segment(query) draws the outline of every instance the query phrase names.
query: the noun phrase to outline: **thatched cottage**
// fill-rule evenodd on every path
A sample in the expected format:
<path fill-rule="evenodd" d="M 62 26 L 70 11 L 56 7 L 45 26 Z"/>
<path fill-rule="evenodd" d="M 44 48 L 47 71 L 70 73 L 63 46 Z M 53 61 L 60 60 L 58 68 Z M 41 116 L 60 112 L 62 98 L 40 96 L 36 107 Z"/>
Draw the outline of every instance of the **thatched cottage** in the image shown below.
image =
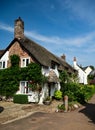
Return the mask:
<path fill-rule="evenodd" d="M 74 73 L 75 71 L 72 66 L 67 63 L 64 58 L 65 58 L 64 55 L 60 58 L 56 56 L 43 47 L 32 40 L 28 38 L 24 35 L 24 23 L 20 17 L 16 20 L 15 19 L 14 32 L 14 38 L 5 50 L 1 50 L 0 53 L 0 69 L 2 69 L 10 67 L 10 61 L 9 57 L 14 54 L 18 55 L 20 58 L 20 67 L 25 67 L 30 63 L 36 63 L 41 65 L 42 69 L 42 74 L 49 77 L 48 82 L 43 85 L 42 90 L 40 95 L 40 99 L 39 103 L 43 103 L 43 101 L 46 93 L 48 96 L 49 90 L 50 92 L 50 96 L 53 96 L 55 90 L 60 90 L 61 85 L 60 87 L 59 75 L 59 71 L 65 70 L 70 74 Z M 17 93 L 23 94 L 27 94 L 28 96 L 29 102 L 38 102 L 38 94 L 37 92 L 33 92 L 28 89 L 28 92 L 26 93 L 26 86 L 28 86 L 28 81 L 20 81 L 19 90 Z"/>

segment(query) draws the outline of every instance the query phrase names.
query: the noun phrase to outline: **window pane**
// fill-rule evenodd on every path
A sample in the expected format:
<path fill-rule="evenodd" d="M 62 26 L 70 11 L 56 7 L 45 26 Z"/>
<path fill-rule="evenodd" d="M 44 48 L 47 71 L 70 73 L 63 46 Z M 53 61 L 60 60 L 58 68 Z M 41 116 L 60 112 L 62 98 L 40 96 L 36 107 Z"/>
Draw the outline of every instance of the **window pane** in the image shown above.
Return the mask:
<path fill-rule="evenodd" d="M 26 67 L 29 63 L 29 59 L 26 59 Z"/>
<path fill-rule="evenodd" d="M 22 66 L 25 66 L 25 59 L 23 59 L 22 64 Z"/>
<path fill-rule="evenodd" d="M 2 62 L 0 62 L 0 68 L 2 68 Z"/>
<path fill-rule="evenodd" d="M 25 93 L 25 82 L 21 82 L 21 93 Z"/>
<path fill-rule="evenodd" d="M 5 68 L 5 61 L 3 61 L 3 68 Z"/>
<path fill-rule="evenodd" d="M 28 82 L 26 82 L 26 93 L 28 93 Z"/>

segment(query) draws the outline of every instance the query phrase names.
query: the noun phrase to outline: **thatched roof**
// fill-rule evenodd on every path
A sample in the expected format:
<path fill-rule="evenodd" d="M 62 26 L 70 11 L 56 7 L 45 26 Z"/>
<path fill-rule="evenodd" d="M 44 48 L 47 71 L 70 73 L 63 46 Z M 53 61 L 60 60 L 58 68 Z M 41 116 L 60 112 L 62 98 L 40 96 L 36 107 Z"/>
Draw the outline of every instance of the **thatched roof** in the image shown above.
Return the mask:
<path fill-rule="evenodd" d="M 57 64 L 59 64 L 59 63 L 56 57 L 54 56 L 56 55 L 54 55 L 46 49 L 33 41 L 25 37 L 26 38 L 24 38 L 20 40 L 20 44 L 27 50 L 30 55 L 32 55 L 32 57 L 33 57 L 42 65 L 47 66 L 51 66 L 51 61 L 53 61 Z"/>
<path fill-rule="evenodd" d="M 56 56 L 40 45 L 26 37 L 24 37 L 21 39 L 14 38 L 14 39 L 9 45 L 6 49 L 4 53 L 3 54 L 17 41 L 18 41 L 21 47 L 33 58 L 34 58 L 35 61 L 40 64 L 47 67 L 51 67 L 52 65 L 52 61 L 53 63 L 58 65 L 58 69 L 61 70 L 67 70 L 67 72 L 72 73 L 75 71 L 72 66 L 67 63 L 67 62 Z M 0 56 L 1 59 L 2 55 L 2 53 Z"/>
<path fill-rule="evenodd" d="M 58 59 L 60 64 L 59 69 L 60 70 L 65 70 L 69 73 L 74 73 L 76 70 L 69 64 L 64 60 L 61 58 L 57 57 L 57 59 Z"/>
<path fill-rule="evenodd" d="M 0 57 L 4 52 L 6 50 L 0 50 Z"/>
<path fill-rule="evenodd" d="M 48 82 L 52 83 L 53 81 L 53 83 L 60 82 L 60 81 L 56 74 L 52 69 L 49 73 L 48 80 Z"/>

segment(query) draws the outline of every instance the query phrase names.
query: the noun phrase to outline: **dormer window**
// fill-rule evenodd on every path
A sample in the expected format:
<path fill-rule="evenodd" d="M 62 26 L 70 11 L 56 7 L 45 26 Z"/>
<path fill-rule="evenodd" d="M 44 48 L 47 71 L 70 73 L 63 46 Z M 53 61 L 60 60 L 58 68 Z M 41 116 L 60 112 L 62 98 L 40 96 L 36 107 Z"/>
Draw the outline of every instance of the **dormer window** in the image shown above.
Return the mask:
<path fill-rule="evenodd" d="M 22 58 L 21 61 L 21 67 L 27 67 L 30 62 L 30 58 Z"/>
<path fill-rule="evenodd" d="M 51 66 L 52 67 L 50 68 L 55 69 L 55 65 L 52 61 Z"/>
<path fill-rule="evenodd" d="M 52 69 L 56 69 L 57 64 L 55 63 L 57 62 L 51 61 L 51 67 Z"/>

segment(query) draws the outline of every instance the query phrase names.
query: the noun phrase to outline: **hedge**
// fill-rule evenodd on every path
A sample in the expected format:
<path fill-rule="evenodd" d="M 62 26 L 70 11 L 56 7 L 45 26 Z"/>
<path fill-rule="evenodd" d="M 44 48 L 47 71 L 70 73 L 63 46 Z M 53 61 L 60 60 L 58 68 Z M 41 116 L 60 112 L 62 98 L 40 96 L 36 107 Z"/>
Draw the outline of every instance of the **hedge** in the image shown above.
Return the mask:
<path fill-rule="evenodd" d="M 16 94 L 15 96 L 14 94 L 13 101 L 15 103 L 24 104 L 28 104 L 28 95 L 20 94 Z"/>

